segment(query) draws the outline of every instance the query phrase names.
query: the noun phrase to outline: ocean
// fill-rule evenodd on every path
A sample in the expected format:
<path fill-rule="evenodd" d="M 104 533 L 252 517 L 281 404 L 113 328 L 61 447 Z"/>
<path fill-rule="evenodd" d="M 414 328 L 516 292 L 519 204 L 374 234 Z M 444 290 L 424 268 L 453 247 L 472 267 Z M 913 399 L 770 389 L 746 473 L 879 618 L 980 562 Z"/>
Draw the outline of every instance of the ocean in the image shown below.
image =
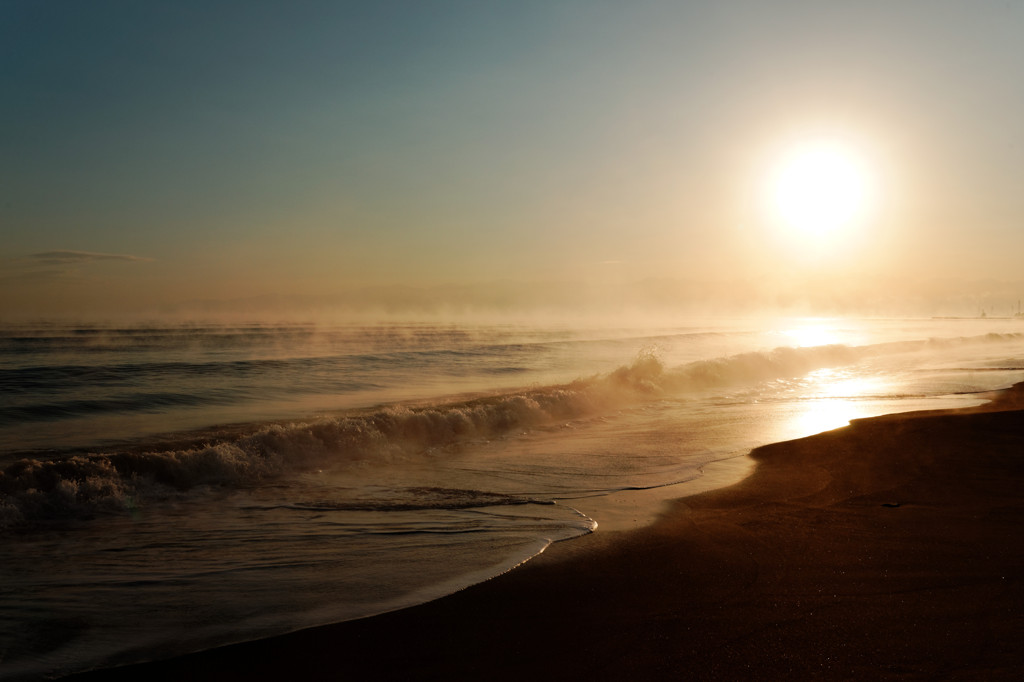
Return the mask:
<path fill-rule="evenodd" d="M 679 321 L 661 325 L 540 323 L 176 324 L 91 325 L 9 324 L 0 327 L 0 679 L 27 679 L 149 660 L 366 616 L 428 601 L 505 572 L 557 543 L 601 529 L 630 529 L 653 521 L 664 501 L 734 482 L 751 470 L 747 452 L 762 444 L 806 436 L 878 414 L 981 404 L 987 392 L 1024 380 L 1024 319 L 764 319 Z"/>

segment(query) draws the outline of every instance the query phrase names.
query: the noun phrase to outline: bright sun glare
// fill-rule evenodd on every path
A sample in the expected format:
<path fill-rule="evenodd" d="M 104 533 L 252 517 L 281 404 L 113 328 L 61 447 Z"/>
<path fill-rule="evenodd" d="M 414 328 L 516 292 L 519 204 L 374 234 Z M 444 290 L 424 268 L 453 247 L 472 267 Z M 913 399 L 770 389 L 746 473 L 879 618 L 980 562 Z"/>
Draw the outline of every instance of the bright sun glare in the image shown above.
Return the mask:
<path fill-rule="evenodd" d="M 864 214 L 872 201 L 872 179 L 867 167 L 856 151 L 838 142 L 822 140 L 804 143 L 789 150 L 780 160 L 770 180 L 770 198 L 775 215 L 788 227 L 804 235 L 826 235 L 852 223 Z"/>

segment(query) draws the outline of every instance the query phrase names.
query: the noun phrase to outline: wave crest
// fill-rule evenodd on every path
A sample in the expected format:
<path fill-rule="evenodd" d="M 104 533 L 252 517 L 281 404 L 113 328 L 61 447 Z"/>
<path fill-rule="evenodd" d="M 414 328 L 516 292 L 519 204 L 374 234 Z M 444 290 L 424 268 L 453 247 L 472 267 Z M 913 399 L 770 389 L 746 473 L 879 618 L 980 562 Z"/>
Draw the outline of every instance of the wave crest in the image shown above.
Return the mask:
<path fill-rule="evenodd" d="M 562 385 L 535 388 L 459 402 L 420 406 L 391 405 L 368 413 L 324 417 L 313 421 L 255 426 L 232 437 L 211 435 L 212 442 L 187 448 L 80 455 L 51 460 L 23 459 L 0 472 L 0 528 L 27 522 L 87 517 L 98 513 L 123 512 L 147 497 L 207 486 L 243 487 L 298 471 L 379 466 L 437 454 L 439 450 L 482 439 L 490 439 L 537 427 L 602 413 L 661 396 L 727 388 L 801 375 L 816 369 L 852 363 L 870 354 L 924 350 L 937 344 L 1016 341 L 1022 336 L 1001 334 L 974 338 L 859 347 L 838 345 L 778 349 L 703 360 L 667 369 L 653 348 L 641 352 L 633 362 L 609 372 Z"/>

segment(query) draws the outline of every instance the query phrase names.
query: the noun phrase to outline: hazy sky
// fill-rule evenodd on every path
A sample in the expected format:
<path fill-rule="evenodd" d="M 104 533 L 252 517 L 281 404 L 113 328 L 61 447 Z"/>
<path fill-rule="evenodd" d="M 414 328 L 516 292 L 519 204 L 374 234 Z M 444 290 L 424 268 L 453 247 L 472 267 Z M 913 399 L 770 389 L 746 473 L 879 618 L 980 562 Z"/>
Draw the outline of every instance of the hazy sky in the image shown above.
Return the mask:
<path fill-rule="evenodd" d="M 139 2 L 0 0 L 0 315 L 118 308 L 147 310 L 186 300 L 303 295 L 335 296 L 366 286 L 503 286 L 504 295 L 557 282 L 587 283 L 606 293 L 644 281 L 667 298 L 695 282 L 742 287 L 812 281 L 847 296 L 877 296 L 894 281 L 1021 280 L 1024 242 L 1024 3 L 1016 1 L 746 2 L 452 1 L 374 2 Z M 875 201 L 844 235 L 811 251 L 768 214 L 763 197 L 772 166 L 787 147 L 810 137 L 840 140 L 859 154 L 875 188 Z"/>

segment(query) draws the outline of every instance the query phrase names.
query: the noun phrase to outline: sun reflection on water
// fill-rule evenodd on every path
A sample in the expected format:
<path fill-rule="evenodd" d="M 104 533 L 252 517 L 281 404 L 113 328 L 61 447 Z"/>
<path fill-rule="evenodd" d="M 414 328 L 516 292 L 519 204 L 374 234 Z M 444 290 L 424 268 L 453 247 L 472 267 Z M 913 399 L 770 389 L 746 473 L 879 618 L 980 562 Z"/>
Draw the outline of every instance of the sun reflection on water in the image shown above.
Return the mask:
<path fill-rule="evenodd" d="M 839 340 L 833 328 L 825 325 L 817 324 L 795 328 L 783 331 L 782 334 L 791 339 L 794 346 L 799 347 L 809 347 L 827 345 L 838 343 Z"/>
<path fill-rule="evenodd" d="M 853 374 L 853 370 L 845 368 L 824 368 L 812 372 L 807 376 L 810 392 L 810 397 L 821 398 L 842 398 L 861 399 L 876 395 L 884 394 L 884 387 L 879 377 L 858 375 Z"/>
<path fill-rule="evenodd" d="M 791 417 L 789 427 L 799 436 L 814 434 L 846 426 L 850 420 L 864 416 L 857 401 L 845 399 L 835 399 L 823 398 L 809 400 L 800 405 L 798 410 Z"/>
<path fill-rule="evenodd" d="M 891 389 L 881 377 L 858 375 L 850 368 L 826 368 L 809 373 L 803 382 L 786 427 L 797 437 L 818 433 L 846 426 L 851 420 L 875 415 L 879 412 L 874 398 L 886 396 Z"/>

